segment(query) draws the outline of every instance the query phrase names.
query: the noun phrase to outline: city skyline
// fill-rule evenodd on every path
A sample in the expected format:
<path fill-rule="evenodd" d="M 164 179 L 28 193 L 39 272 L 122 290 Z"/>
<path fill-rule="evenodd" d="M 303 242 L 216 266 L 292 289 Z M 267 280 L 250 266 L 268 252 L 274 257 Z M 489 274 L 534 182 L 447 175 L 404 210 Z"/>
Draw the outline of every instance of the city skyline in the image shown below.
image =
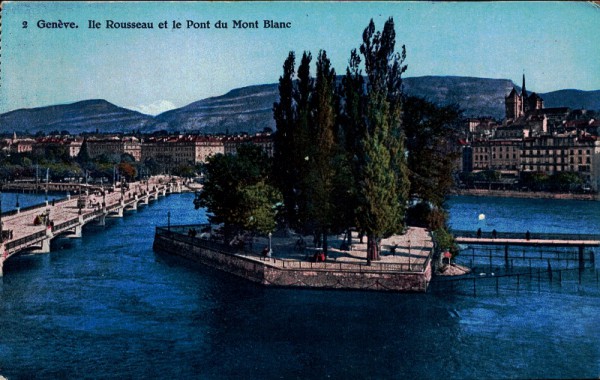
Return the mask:
<path fill-rule="evenodd" d="M 276 82 L 281 74 L 283 62 L 289 51 L 294 50 L 298 60 L 303 51 L 309 50 L 315 58 L 320 48 L 326 50 L 338 75 L 344 74 L 351 49 L 360 46 L 362 32 L 372 17 L 379 31 L 388 17 L 394 17 L 397 46 L 406 45 L 408 69 L 404 77 L 440 75 L 509 79 L 518 84 L 525 72 L 528 90 L 542 93 L 563 89 L 600 90 L 600 36 L 595 32 L 600 18 L 600 7 L 591 3 L 534 2 L 468 3 L 364 2 L 354 3 L 322 2 L 300 3 L 283 2 L 229 3 L 220 2 L 198 3 L 23 3 L 8 2 L 2 5 L 3 24 L 0 113 L 22 108 L 32 108 L 91 99 L 104 99 L 116 105 L 153 115 L 203 99 L 224 94 L 234 88 Z M 107 19 L 116 22 L 145 22 L 154 24 L 152 29 L 108 29 Z M 74 22 L 78 29 L 41 28 L 45 22 Z M 265 28 L 264 19 L 282 23 L 284 28 Z M 246 21 L 249 28 L 234 28 L 233 20 Z M 218 20 L 229 23 L 227 29 L 214 27 Z M 182 22 L 181 29 L 173 29 L 173 22 Z M 167 28 L 158 27 L 165 21 Z"/>

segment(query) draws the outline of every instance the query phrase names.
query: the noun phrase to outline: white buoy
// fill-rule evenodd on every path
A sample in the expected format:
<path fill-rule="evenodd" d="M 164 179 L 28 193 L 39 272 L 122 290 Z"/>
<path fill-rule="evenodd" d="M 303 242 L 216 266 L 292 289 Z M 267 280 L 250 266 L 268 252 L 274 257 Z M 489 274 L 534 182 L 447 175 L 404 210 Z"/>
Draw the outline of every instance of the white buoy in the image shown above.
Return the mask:
<path fill-rule="evenodd" d="M 485 220 L 486 217 L 485 214 L 482 213 L 478 215 L 478 218 L 480 221 Z"/>

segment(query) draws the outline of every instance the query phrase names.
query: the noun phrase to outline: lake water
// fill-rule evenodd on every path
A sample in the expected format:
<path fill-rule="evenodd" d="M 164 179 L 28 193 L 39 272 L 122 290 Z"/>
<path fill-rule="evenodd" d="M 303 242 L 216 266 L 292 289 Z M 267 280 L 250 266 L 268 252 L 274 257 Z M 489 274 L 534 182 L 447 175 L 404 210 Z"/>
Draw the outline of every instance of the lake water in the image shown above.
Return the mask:
<path fill-rule="evenodd" d="M 598 377 L 600 373 L 600 293 L 598 283 L 587 276 L 582 284 L 523 285 L 519 291 L 483 292 L 474 296 L 450 291 L 414 294 L 266 288 L 211 269 L 152 251 L 154 226 L 166 224 L 169 210 L 172 224 L 205 222 L 204 210 L 193 210 L 193 194 L 172 195 L 127 214 L 123 219 L 113 219 L 104 227 L 86 227 L 82 238 L 52 242 L 52 253 L 11 258 L 4 266 L 4 276 L 0 281 L 0 375 L 10 378 L 243 378 L 256 379 L 286 378 L 447 378 L 466 379 L 499 378 Z M 486 214 L 486 227 L 500 231 L 517 230 L 599 233 L 599 203 L 575 201 L 547 201 L 460 197 L 449 200 L 453 228 L 476 229 L 480 212 Z M 12 203 L 11 194 L 3 194 L 3 210 Z"/>

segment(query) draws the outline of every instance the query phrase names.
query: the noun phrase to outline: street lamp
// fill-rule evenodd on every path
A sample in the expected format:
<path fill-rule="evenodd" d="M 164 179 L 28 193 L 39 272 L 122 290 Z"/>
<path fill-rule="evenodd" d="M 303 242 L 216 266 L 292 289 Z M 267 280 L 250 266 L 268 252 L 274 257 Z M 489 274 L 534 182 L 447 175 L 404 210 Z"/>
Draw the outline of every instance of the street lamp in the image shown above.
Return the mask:
<path fill-rule="evenodd" d="M 49 173 L 49 168 L 47 168 L 46 178 L 45 195 L 45 201 L 47 207 L 48 205 L 48 191 Z"/>
<path fill-rule="evenodd" d="M 3 236 L 3 232 L 2 213 L 2 193 L 0 189 L 0 243 L 1 245 L 4 241 Z"/>
<path fill-rule="evenodd" d="M 409 238 L 408 243 L 408 257 L 409 271 L 411 267 L 411 242 Z"/>
<path fill-rule="evenodd" d="M 272 255 L 272 234 L 270 231 L 268 235 L 269 239 L 269 249 L 267 255 L 267 257 L 271 257 Z"/>

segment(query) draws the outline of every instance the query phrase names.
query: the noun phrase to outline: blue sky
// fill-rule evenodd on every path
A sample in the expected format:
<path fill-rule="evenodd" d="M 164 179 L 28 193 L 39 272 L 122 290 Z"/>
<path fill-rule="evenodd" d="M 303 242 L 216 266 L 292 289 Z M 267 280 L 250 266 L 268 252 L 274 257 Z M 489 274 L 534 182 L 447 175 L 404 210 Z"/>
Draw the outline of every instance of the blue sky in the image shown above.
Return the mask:
<path fill-rule="evenodd" d="M 591 3 L 555 2 L 487 2 L 483 3 L 419 2 L 209 2 L 184 3 L 144 2 L 79 2 L 37 3 L 8 2 L 3 4 L 2 17 L 0 113 L 16 109 L 68 103 L 88 99 L 104 99 L 117 105 L 153 114 L 209 97 L 221 95 L 234 88 L 278 81 L 287 52 L 310 50 L 316 58 L 319 49 L 326 50 L 337 73 L 344 74 L 351 49 L 359 46 L 363 30 L 372 17 L 379 31 L 388 17 L 394 17 L 398 45 L 406 45 L 408 70 L 404 76 L 452 75 L 511 79 L 520 85 L 522 73 L 526 74 L 528 91 L 545 92 L 567 88 L 600 90 L 600 7 Z M 153 22 L 154 30 L 105 29 L 106 20 Z M 38 28 L 37 23 L 41 21 L 73 21 L 79 26 L 74 30 Z M 291 29 L 263 29 L 263 20 L 290 21 Z M 233 29 L 232 20 L 259 21 L 260 29 Z M 211 23 L 211 29 L 186 29 L 186 20 Z M 102 29 L 88 29 L 88 20 L 101 21 Z M 229 29 L 215 29 L 214 25 L 217 20 L 227 21 Z M 171 29 L 173 20 L 183 22 L 180 30 Z M 158 23 L 168 21 L 168 29 L 158 29 Z"/>

